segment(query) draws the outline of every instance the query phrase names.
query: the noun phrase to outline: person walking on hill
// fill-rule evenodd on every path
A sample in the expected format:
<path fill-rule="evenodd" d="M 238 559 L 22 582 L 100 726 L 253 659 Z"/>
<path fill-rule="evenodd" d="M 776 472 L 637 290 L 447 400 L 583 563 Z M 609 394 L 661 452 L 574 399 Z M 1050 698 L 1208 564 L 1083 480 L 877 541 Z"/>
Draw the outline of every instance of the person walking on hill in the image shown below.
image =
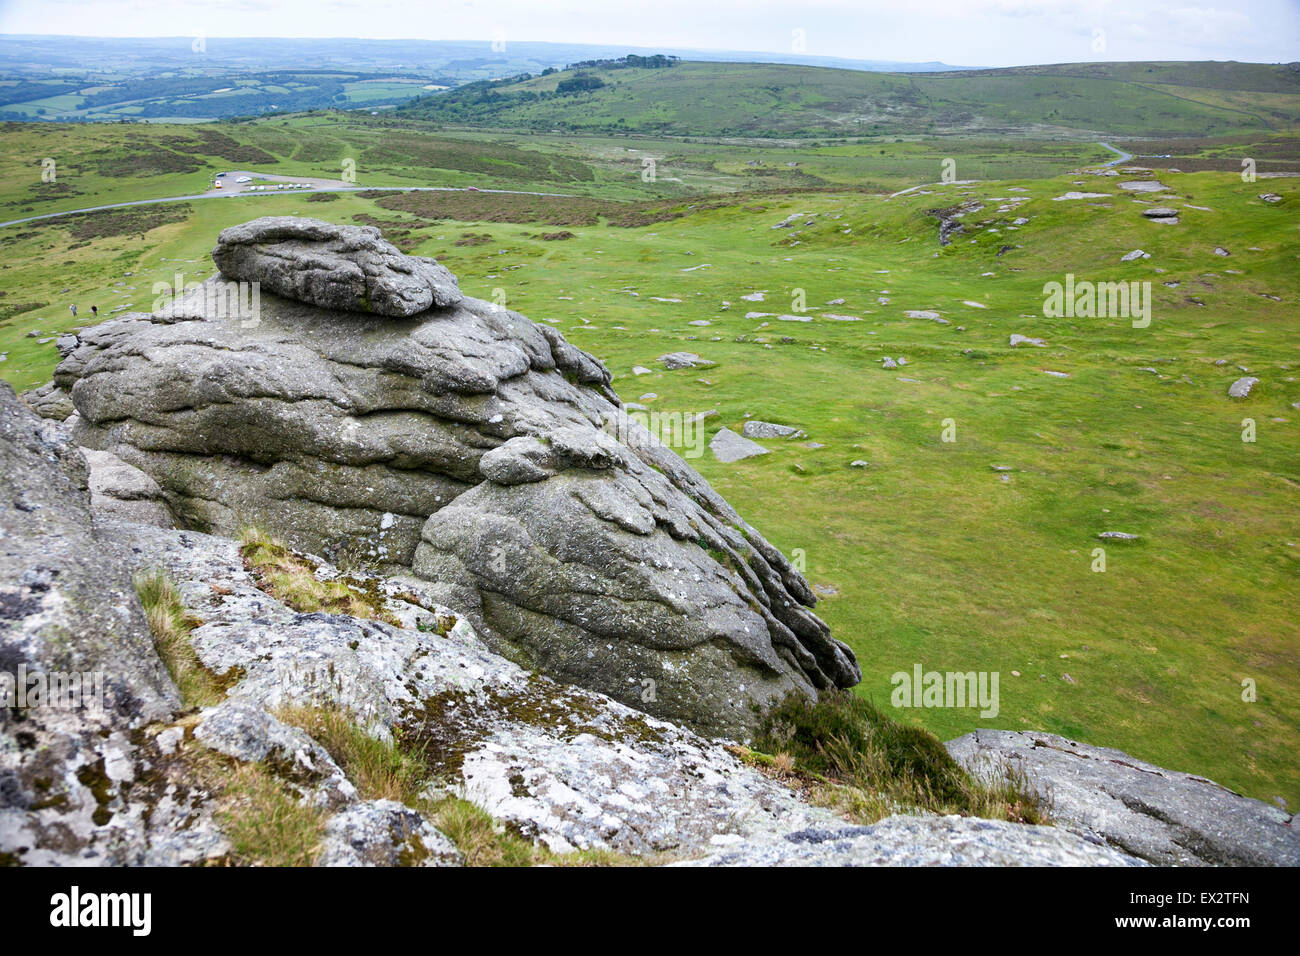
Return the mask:
<path fill-rule="evenodd" d="M 98 314 L 98 310 L 96 304 L 91 306 L 92 317 L 97 318 Z"/>
<path fill-rule="evenodd" d="M 71 304 L 69 307 L 71 313 L 74 318 L 77 316 L 77 308 L 76 304 Z"/>

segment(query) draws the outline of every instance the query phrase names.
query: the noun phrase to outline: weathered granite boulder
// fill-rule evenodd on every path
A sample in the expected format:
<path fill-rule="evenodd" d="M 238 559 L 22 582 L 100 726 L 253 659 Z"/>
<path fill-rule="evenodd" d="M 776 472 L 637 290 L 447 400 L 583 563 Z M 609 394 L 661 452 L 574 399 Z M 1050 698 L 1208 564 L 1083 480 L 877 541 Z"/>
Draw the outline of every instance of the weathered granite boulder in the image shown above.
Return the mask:
<path fill-rule="evenodd" d="M 405 255 L 383 239 L 378 229 L 368 226 L 337 225 L 320 220 L 292 217 L 265 217 L 222 230 L 211 256 L 223 275 L 232 280 L 258 282 L 268 291 L 333 310 L 403 316 L 454 305 L 462 299 L 454 275 L 431 259 Z"/>
<path fill-rule="evenodd" d="M 50 382 L 24 393 L 22 397 L 29 407 L 42 417 L 61 421 L 67 419 L 75 410 L 68 392 L 53 382 Z"/>
<path fill-rule="evenodd" d="M 625 704 L 711 732 L 745 736 L 769 703 L 788 694 L 852 685 L 861 678 L 854 656 L 811 610 L 816 598 L 799 572 L 732 509 L 689 465 L 624 414 L 607 369 L 551 328 L 492 304 L 468 298 L 426 312 L 381 317 L 319 306 L 356 307 L 324 280 L 294 278 L 297 261 L 330 276 L 348 262 L 370 276 L 378 238 L 310 220 L 261 220 L 225 231 L 214 257 L 228 277 L 264 282 L 255 323 L 211 306 L 218 277 L 154 315 L 129 314 L 83 331 L 56 370 L 55 385 L 72 395 L 76 442 L 114 455 L 155 480 L 180 525 L 234 536 L 248 524 L 261 524 L 308 551 L 413 570 L 469 617 L 488 645 L 537 670 L 607 694 Z M 423 273 L 418 261 L 384 251 L 384 281 Z M 384 293 L 407 309 L 419 304 L 413 295 Z M 264 292 L 271 287 L 307 301 Z"/>
<path fill-rule="evenodd" d="M 980 730 L 947 743 L 948 752 L 972 773 L 1016 771 L 1050 797 L 1053 819 L 1060 825 L 1084 829 L 1127 853 L 1160 865 L 1300 865 L 1300 833 L 1290 812 L 1246 797 L 1204 778 L 1155 766 L 1116 750 L 1086 745 L 1047 733 Z"/>

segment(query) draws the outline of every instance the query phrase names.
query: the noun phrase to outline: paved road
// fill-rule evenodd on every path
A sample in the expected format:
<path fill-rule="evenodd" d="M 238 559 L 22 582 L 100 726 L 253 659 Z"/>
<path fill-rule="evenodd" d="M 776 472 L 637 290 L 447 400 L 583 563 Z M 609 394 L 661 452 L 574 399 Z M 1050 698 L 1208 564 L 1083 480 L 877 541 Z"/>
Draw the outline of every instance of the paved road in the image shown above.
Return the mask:
<path fill-rule="evenodd" d="M 1120 157 L 1102 165 L 1107 166 L 1114 166 L 1128 161 L 1134 158 L 1133 154 L 1127 153 L 1117 148 L 1106 142 L 1100 142 L 1099 145 L 1110 151 L 1118 154 Z"/>
<path fill-rule="evenodd" d="M 0 228 L 20 224 L 103 210 L 162 203 L 231 197 L 250 198 L 274 195 L 282 196 L 287 194 L 280 191 L 259 192 L 250 194 L 245 191 L 249 184 L 245 184 L 238 189 L 213 190 L 200 194 L 138 200 L 33 216 L 0 223 Z M 382 187 L 347 185 L 332 185 L 311 189 L 312 192 L 362 191 L 368 190 L 405 192 L 412 191 L 432 191 L 461 192 L 468 191 L 463 187 Z M 540 196 L 563 198 L 579 198 L 571 194 L 493 189 L 479 189 L 475 191 L 487 193 Z M 267 174 L 255 174 L 264 179 L 287 182 L 336 182 L 299 177 L 274 176 Z M 232 175 L 251 175 L 246 172 Z M 300 194 L 308 194 L 307 189 Z"/>

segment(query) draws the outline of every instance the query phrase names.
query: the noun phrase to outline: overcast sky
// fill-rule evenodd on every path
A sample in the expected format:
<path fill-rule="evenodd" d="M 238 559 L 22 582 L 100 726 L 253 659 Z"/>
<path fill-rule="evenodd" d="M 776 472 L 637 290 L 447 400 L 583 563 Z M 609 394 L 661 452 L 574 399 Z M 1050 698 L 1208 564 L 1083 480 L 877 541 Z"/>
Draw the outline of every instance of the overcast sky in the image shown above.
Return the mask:
<path fill-rule="evenodd" d="M 1264 62 L 1300 61 L 1300 0 L 1014 0 L 579 0 L 449 0 L 442 2 L 387 0 L 0 0 L 0 32 L 126 36 L 358 37 L 445 40 L 522 40 L 784 53 L 799 49 L 809 55 L 995 66 L 1094 60 L 1227 59 Z"/>

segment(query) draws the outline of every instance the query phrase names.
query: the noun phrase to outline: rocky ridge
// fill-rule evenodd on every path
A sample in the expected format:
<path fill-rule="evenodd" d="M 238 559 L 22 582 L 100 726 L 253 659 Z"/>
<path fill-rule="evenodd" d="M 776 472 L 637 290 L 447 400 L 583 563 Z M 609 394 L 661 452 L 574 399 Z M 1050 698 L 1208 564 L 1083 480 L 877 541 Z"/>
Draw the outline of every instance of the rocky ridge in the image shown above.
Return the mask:
<path fill-rule="evenodd" d="M 744 735 L 772 700 L 855 684 L 861 677 L 852 653 L 811 610 L 817 599 L 800 573 L 686 463 L 624 412 L 605 367 L 550 327 L 493 304 L 460 296 L 449 272 L 430 262 L 401 255 L 372 229 L 269 217 L 223 231 L 212 258 L 231 278 L 263 283 L 255 318 L 219 308 L 223 279 L 217 276 L 157 314 L 130 313 L 91 328 L 62 344 L 54 389 L 42 395 L 40 409 L 56 416 L 72 400 L 75 442 L 113 455 L 149 475 L 181 525 L 230 536 L 254 522 L 317 554 L 411 569 L 467 615 L 490 646 L 533 668 L 700 729 Z"/>

